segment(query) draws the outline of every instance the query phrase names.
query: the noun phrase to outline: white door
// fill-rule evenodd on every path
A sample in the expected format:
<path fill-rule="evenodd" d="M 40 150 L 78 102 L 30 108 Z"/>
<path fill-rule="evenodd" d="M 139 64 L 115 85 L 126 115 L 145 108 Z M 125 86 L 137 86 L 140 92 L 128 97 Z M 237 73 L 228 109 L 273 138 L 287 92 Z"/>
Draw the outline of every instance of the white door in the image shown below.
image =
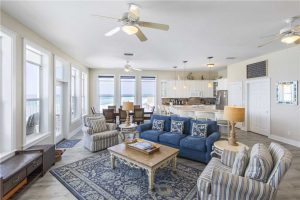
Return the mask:
<path fill-rule="evenodd" d="M 251 81 L 247 82 L 247 119 L 248 129 L 249 131 L 269 136 L 270 132 L 270 80 L 268 79 L 262 79 L 260 80 Z"/>
<path fill-rule="evenodd" d="M 55 142 L 57 143 L 60 141 L 64 138 L 63 131 L 63 98 L 63 84 L 61 83 L 57 83 L 55 93 L 56 93 L 55 100 Z"/>

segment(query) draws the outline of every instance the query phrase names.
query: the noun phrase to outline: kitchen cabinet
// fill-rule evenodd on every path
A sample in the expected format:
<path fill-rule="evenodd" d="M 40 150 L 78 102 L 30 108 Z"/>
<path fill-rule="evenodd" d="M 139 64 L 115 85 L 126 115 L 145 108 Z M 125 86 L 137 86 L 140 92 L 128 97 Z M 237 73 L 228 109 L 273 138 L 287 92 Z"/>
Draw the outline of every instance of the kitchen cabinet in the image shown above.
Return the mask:
<path fill-rule="evenodd" d="M 213 98 L 213 90 L 212 86 L 211 88 L 208 87 L 208 83 L 213 81 L 207 80 L 176 80 L 178 81 L 172 80 L 162 80 L 161 83 L 161 97 L 172 98 L 181 98 L 198 97 L 209 98 Z M 175 85 L 176 89 L 174 87 Z"/>

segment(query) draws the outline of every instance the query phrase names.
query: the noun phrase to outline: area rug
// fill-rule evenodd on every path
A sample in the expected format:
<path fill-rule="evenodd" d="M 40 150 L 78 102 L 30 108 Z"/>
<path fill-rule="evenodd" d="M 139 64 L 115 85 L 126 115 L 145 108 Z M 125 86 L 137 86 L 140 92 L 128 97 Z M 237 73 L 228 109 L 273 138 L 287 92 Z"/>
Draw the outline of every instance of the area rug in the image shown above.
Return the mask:
<path fill-rule="evenodd" d="M 59 167 L 50 171 L 77 199 L 86 200 L 94 200 L 101 199 L 118 200 L 122 199 L 143 200 L 151 199 L 160 200 L 170 199 L 175 200 L 187 200 L 196 199 L 197 190 L 196 183 L 201 171 L 201 170 L 188 166 L 183 163 L 177 163 L 177 173 L 173 173 L 170 167 L 158 169 L 155 175 L 155 179 L 154 183 L 155 189 L 152 191 L 148 191 L 148 178 L 146 172 L 141 169 L 132 168 L 116 160 L 116 169 L 111 169 L 109 152 L 106 150 L 95 155 L 79 161 Z"/>
<path fill-rule="evenodd" d="M 63 140 L 56 145 L 56 148 L 72 148 L 82 139 L 73 139 L 71 140 L 65 139 Z"/>

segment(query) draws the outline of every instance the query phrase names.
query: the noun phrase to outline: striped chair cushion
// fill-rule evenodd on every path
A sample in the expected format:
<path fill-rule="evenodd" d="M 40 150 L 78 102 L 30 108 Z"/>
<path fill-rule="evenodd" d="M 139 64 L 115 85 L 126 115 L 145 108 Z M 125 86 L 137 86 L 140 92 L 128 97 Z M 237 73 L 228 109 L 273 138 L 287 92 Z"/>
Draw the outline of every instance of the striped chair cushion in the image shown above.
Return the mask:
<path fill-rule="evenodd" d="M 107 130 L 106 123 L 106 122 L 105 118 L 101 118 L 103 119 L 90 119 L 89 121 L 89 125 L 93 132 L 94 133 L 92 134 L 97 133 L 103 132 Z"/>
<path fill-rule="evenodd" d="M 111 131 L 107 131 L 96 134 L 93 134 L 91 138 L 92 138 L 92 141 L 96 141 L 105 139 L 110 138 L 117 136 L 118 136 L 118 132 L 117 130 L 113 130 Z"/>
<path fill-rule="evenodd" d="M 291 164 L 292 160 L 292 154 L 287 149 L 280 145 L 276 143 L 271 143 L 269 147 L 269 150 L 273 158 L 274 162 L 274 166 L 273 170 L 270 175 L 268 181 L 269 184 L 277 189 L 278 189 L 280 181 L 283 177 L 289 168 Z"/>
<path fill-rule="evenodd" d="M 246 149 L 247 148 L 243 148 L 243 149 L 239 151 L 235 157 L 234 164 L 233 162 L 232 169 L 232 174 L 240 176 L 244 176 L 244 173 L 246 168 L 248 164 L 249 159 L 248 157 L 248 153 Z"/>
<path fill-rule="evenodd" d="M 213 172 L 211 186 L 211 195 L 212 195 L 211 199 L 222 200 L 240 200 L 244 199 L 253 200 L 271 200 L 275 198 L 276 194 L 276 189 L 267 184 L 254 180 L 239 176 L 234 175 L 223 171 L 218 170 L 214 170 Z"/>
<path fill-rule="evenodd" d="M 273 168 L 273 160 L 271 155 L 268 149 L 264 144 L 258 143 L 252 147 L 252 148 L 250 156 L 250 161 L 248 166 L 245 172 L 245 177 L 259 181 L 266 182 Z"/>
<path fill-rule="evenodd" d="M 237 154 L 236 152 L 231 151 L 224 149 L 221 155 L 221 160 L 222 164 L 226 165 L 227 166 L 232 167 L 233 164 L 235 160 L 235 158 Z"/>

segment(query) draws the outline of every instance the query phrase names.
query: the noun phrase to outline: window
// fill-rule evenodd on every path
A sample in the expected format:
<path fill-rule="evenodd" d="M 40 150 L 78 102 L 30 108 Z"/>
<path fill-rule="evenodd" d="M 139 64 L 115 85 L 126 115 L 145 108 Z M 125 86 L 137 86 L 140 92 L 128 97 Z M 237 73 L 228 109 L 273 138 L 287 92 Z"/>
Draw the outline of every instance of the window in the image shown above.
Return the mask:
<path fill-rule="evenodd" d="M 151 111 L 152 107 L 156 105 L 156 77 L 148 76 L 142 76 L 141 79 L 141 90 L 142 102 L 142 106 L 145 110 L 146 111 Z"/>
<path fill-rule="evenodd" d="M 120 78 L 120 82 L 121 100 L 121 105 L 125 102 L 129 101 L 135 103 L 135 85 L 136 83 L 135 76 L 121 76 Z"/>
<path fill-rule="evenodd" d="M 80 111 L 79 109 L 80 107 L 79 100 L 80 102 L 79 89 L 79 70 L 75 69 L 77 68 L 72 67 L 71 74 L 71 120 L 73 121 L 80 117 Z"/>
<path fill-rule="evenodd" d="M 81 81 L 82 81 L 81 85 L 82 91 L 81 93 L 82 97 L 82 115 L 83 115 L 87 114 L 87 75 L 86 73 L 82 73 L 82 77 Z"/>
<path fill-rule="evenodd" d="M 56 80 L 63 80 L 64 78 L 64 65 L 62 61 L 60 59 L 56 58 L 55 61 L 55 74 Z"/>
<path fill-rule="evenodd" d="M 108 107 L 109 106 L 114 105 L 114 95 L 115 91 L 114 80 L 114 76 L 99 76 L 98 79 L 98 86 L 99 90 L 98 93 L 99 95 L 98 99 L 100 112 L 102 112 L 103 109 L 107 109 Z"/>
<path fill-rule="evenodd" d="M 26 122 L 25 129 L 26 135 L 25 144 L 27 144 L 32 140 L 43 133 L 47 133 L 48 129 L 48 64 L 49 56 L 45 52 L 34 45 L 30 44 L 29 42 L 25 42 L 25 79 L 24 77 L 25 85 L 25 116 Z"/>
<path fill-rule="evenodd" d="M 13 104 L 13 84 L 12 80 L 13 76 L 13 57 L 14 59 L 13 49 L 14 39 L 12 35 L 2 29 L 0 32 L 0 42 L 1 46 L 0 57 L 0 64 L 1 62 L 0 69 L 0 159 L 4 158 L 5 156 L 12 152 L 15 147 L 14 140 L 14 128 L 13 121 L 14 123 Z"/>

